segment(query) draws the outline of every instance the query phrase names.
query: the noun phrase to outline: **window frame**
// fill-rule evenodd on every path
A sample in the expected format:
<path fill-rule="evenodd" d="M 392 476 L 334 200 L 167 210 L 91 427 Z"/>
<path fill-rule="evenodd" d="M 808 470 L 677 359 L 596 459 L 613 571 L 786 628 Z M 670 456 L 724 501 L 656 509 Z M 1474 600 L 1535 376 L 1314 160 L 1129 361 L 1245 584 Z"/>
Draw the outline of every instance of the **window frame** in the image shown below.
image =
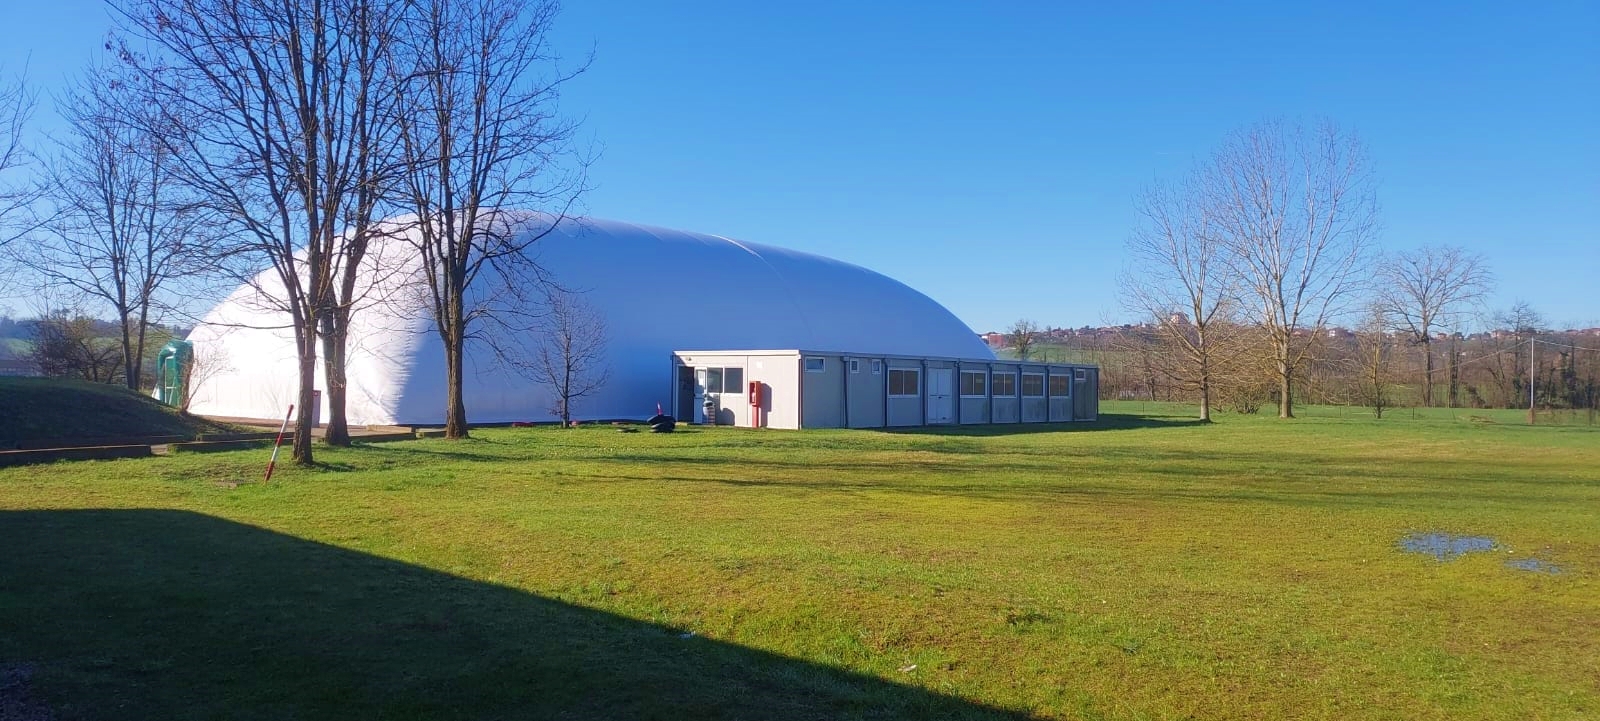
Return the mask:
<path fill-rule="evenodd" d="M 883 370 L 883 361 L 880 359 L 872 359 L 870 366 L 871 370 L 869 371 L 874 375 L 881 375 Z"/>
<path fill-rule="evenodd" d="M 921 380 L 921 370 L 916 368 L 888 368 L 887 396 L 891 398 L 920 398 L 922 394 Z M 904 391 L 905 387 L 905 381 L 908 375 L 912 380 L 911 385 L 913 389 L 912 393 L 896 392 L 896 385 L 894 381 L 897 373 L 900 374 L 901 381 L 899 390 Z"/>
<path fill-rule="evenodd" d="M 745 392 L 744 383 L 744 367 L 728 367 L 726 366 L 722 368 L 723 388 L 722 393 L 741 393 Z M 732 389 L 729 388 L 730 370 L 738 374 L 738 380 L 733 385 Z"/>
<path fill-rule="evenodd" d="M 1086 369 L 1080 369 L 1074 369 L 1074 381 L 1087 381 L 1087 373 Z"/>
<path fill-rule="evenodd" d="M 1046 387 L 1044 373 L 1037 373 L 1023 372 L 1018 385 L 1021 396 L 1025 398 L 1041 398 L 1045 397 Z M 1037 379 L 1038 385 L 1038 389 L 1037 393 L 1028 393 L 1029 379 Z"/>
<path fill-rule="evenodd" d="M 804 357 L 802 362 L 804 372 L 809 373 L 826 373 L 826 357 Z M 813 362 L 816 362 L 816 368 L 812 367 Z"/>
<path fill-rule="evenodd" d="M 990 385 L 992 392 L 992 397 L 996 397 L 1013 398 L 1017 396 L 1017 390 L 1019 387 L 1017 380 L 1017 372 L 1013 370 L 993 372 L 992 371 Z M 999 391 L 998 387 L 1001 380 L 1006 380 L 1009 387 L 1007 391 L 1003 393 Z"/>
<path fill-rule="evenodd" d="M 853 358 L 849 360 L 849 372 L 852 374 L 856 374 L 860 372 L 860 368 L 859 359 Z"/>
<path fill-rule="evenodd" d="M 1072 379 L 1070 375 L 1062 374 L 1053 374 L 1049 376 L 1047 383 L 1047 392 L 1049 397 L 1054 398 L 1070 398 L 1072 395 Z M 1060 384 L 1065 391 L 1057 393 L 1056 384 L 1057 380 L 1062 382 Z"/>
<path fill-rule="evenodd" d="M 961 398 L 988 398 L 988 371 L 977 371 L 961 370 L 960 375 L 960 390 L 959 394 Z M 980 387 L 976 392 L 969 392 L 968 377 L 975 377 Z"/>

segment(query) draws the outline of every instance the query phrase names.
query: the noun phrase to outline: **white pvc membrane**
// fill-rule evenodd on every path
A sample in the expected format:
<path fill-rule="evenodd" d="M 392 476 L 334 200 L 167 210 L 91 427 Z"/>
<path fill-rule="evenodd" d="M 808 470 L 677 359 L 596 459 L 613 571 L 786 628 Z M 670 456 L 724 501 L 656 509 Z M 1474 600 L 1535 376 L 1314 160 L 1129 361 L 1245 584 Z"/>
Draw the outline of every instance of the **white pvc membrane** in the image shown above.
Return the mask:
<path fill-rule="evenodd" d="M 681 349 L 716 350 L 798 349 L 849 353 L 993 359 L 992 351 L 959 319 L 925 295 L 874 271 L 814 255 L 714 236 L 601 220 L 565 220 L 534 245 L 537 261 L 559 285 L 574 290 L 605 321 L 609 378 L 600 392 L 575 404 L 574 418 L 644 418 L 654 414 L 657 402 L 670 412 L 673 383 L 670 351 Z M 376 242 L 360 277 L 368 298 L 353 315 L 348 361 L 348 420 L 353 424 L 440 424 L 444 419 L 446 381 L 444 355 L 428 309 L 416 250 L 404 237 Z M 282 285 L 270 269 L 220 303 L 191 334 L 197 366 L 192 413 L 251 418 L 281 418 L 296 395 L 298 380 L 293 334 L 280 300 Z M 469 421 L 477 423 L 553 420 L 551 391 L 499 361 L 484 340 L 468 342 L 464 387 Z M 487 271 L 472 290 L 477 296 L 504 297 L 503 281 Z M 525 215 L 529 233 L 549 228 L 545 216 Z M 319 349 L 317 387 L 326 389 Z M 504 333 L 491 325 L 479 325 L 480 332 Z M 540 340 L 532 336 L 519 339 L 524 348 Z"/>

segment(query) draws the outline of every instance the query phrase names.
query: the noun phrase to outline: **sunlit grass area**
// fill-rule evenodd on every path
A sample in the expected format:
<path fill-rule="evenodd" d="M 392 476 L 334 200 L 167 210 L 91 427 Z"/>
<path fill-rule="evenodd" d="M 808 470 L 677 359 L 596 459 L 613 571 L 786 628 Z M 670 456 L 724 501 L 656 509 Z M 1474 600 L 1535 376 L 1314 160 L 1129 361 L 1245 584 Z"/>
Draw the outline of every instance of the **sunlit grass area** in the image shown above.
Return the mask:
<path fill-rule="evenodd" d="M 1586 718 L 1600 711 L 1600 431 L 1581 425 L 1525 427 L 1506 420 L 1219 417 L 1202 427 L 1172 408 L 1121 404 L 1097 424 L 892 432 L 703 430 L 657 435 L 596 427 L 480 430 L 470 442 L 418 441 L 319 451 L 319 469 L 281 468 L 271 485 L 218 485 L 259 478 L 264 451 L 0 469 L 0 665 L 31 667 L 33 692 L 64 718 L 894 718 L 1038 716 L 1048 718 Z M 1417 531 L 1490 537 L 1495 547 L 1446 560 L 1400 551 L 1400 540 Z M 1530 572 L 1507 563 L 1531 557 L 1545 564 Z"/>

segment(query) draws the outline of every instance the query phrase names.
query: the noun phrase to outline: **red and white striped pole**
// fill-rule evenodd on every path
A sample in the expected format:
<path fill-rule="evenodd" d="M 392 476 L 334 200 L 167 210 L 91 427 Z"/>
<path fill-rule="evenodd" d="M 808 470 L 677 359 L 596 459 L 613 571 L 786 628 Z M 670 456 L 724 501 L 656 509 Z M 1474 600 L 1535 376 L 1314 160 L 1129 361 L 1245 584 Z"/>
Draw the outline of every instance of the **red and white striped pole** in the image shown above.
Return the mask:
<path fill-rule="evenodd" d="M 280 428 L 280 432 L 277 436 L 265 475 L 265 482 L 270 482 L 281 443 L 282 439 L 294 410 L 294 405 L 291 404 Z"/>

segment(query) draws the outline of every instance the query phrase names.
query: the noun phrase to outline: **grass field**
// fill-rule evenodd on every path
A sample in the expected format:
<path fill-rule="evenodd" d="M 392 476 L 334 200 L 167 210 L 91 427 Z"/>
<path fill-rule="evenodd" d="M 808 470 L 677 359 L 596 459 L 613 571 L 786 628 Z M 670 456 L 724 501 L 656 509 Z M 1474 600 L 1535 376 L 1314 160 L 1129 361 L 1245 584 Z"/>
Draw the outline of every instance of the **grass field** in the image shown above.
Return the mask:
<path fill-rule="evenodd" d="M 1535 427 L 1488 421 L 1219 417 L 1210 427 L 1149 406 L 1093 425 L 894 432 L 702 430 L 666 435 L 619 433 L 609 427 L 482 430 L 471 442 L 419 441 L 320 451 L 321 469 L 282 469 L 271 485 L 218 486 L 260 475 L 262 451 L 0 469 L 0 671 L 31 674 L 27 693 L 62 718 L 1080 718 L 1577 719 L 1600 715 L 1600 430 L 1583 426 Z M 1497 548 L 1445 561 L 1399 551 L 1399 540 L 1419 530 L 1491 536 Z M 1556 573 L 1519 570 L 1506 562 L 1533 557 L 1557 567 Z"/>

